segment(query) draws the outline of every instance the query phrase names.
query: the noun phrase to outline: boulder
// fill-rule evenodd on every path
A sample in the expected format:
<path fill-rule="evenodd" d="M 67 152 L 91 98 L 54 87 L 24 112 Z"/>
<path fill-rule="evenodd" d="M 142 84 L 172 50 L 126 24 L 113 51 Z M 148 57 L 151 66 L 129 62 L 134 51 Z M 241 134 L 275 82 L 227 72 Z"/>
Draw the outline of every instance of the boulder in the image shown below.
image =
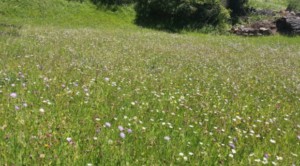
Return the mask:
<path fill-rule="evenodd" d="M 294 15 L 289 15 L 282 17 L 276 20 L 276 25 L 279 32 L 284 34 L 295 35 L 300 35 L 300 16 Z"/>

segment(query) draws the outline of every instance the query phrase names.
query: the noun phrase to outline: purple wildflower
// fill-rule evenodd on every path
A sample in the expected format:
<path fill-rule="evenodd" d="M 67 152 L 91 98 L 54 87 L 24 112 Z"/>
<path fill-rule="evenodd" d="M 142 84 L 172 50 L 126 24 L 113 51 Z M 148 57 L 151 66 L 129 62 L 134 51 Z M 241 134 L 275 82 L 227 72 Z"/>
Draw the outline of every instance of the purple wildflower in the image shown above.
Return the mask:
<path fill-rule="evenodd" d="M 72 142 L 72 138 L 71 137 L 67 137 L 66 139 L 69 143 Z"/>
<path fill-rule="evenodd" d="M 269 158 L 269 154 L 267 153 L 265 153 L 263 157 L 267 159 Z"/>
<path fill-rule="evenodd" d="M 15 106 L 15 110 L 19 110 L 21 108 L 19 106 Z"/>
<path fill-rule="evenodd" d="M 231 149 L 235 149 L 236 147 L 233 143 L 229 143 L 229 145 Z"/>
<path fill-rule="evenodd" d="M 17 94 L 14 92 L 10 94 L 10 97 L 15 98 L 17 97 Z"/>
<path fill-rule="evenodd" d="M 124 134 L 126 133 L 121 132 L 120 135 L 120 137 L 124 139 L 126 135 Z"/>
<path fill-rule="evenodd" d="M 122 131 L 125 129 L 121 126 L 118 126 L 118 128 L 121 132 Z"/>
<path fill-rule="evenodd" d="M 127 129 L 128 134 L 129 133 L 132 133 L 132 129 Z"/>

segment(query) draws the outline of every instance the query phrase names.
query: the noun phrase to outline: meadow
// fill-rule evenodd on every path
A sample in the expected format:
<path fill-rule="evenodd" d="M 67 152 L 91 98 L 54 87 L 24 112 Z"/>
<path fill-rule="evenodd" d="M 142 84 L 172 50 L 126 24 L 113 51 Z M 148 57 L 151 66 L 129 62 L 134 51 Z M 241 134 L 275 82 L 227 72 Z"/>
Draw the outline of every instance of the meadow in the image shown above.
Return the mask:
<path fill-rule="evenodd" d="M 142 28 L 133 24 L 133 13 L 131 7 L 124 7 L 115 12 L 98 9 L 88 3 L 81 4 L 62 0 L 46 0 L 42 3 L 38 0 L 23 0 L 24 4 L 18 4 L 17 0 L 8 1 L 0 0 L 0 165 L 190 165 L 300 165 L 300 38 L 276 35 L 269 37 L 241 37 L 230 35 L 221 35 L 190 33 L 169 33 Z"/>

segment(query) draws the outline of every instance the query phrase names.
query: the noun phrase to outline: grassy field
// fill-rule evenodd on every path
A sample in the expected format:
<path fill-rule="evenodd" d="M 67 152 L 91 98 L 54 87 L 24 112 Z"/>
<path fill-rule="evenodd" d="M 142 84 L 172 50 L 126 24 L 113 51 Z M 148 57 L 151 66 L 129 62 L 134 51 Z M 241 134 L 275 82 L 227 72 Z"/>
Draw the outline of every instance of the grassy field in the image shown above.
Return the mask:
<path fill-rule="evenodd" d="M 251 38 L 231 36 L 220 36 L 190 33 L 182 34 L 174 34 L 139 28 L 132 23 L 134 16 L 131 7 L 125 7 L 116 12 L 97 10 L 90 4 L 71 3 L 61 0 L 28 1 L 24 0 L 24 4 L 18 4 L 16 0 L 8 1 L 0 0 L 0 165 L 264 165 L 300 165 L 300 37 L 291 38 L 282 36 Z M 41 8 L 41 4 L 48 5 Z"/>

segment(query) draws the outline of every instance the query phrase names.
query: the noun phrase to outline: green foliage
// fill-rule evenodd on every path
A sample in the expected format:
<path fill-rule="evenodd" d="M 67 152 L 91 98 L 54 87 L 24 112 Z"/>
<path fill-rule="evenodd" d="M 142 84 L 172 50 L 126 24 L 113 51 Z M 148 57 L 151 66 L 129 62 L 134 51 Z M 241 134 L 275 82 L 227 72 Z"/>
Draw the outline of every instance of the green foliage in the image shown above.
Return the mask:
<path fill-rule="evenodd" d="M 137 0 L 135 8 L 137 15 L 136 22 L 141 25 L 153 26 L 154 27 L 172 29 L 170 30 L 186 28 L 193 29 L 197 29 L 202 28 L 207 25 L 223 27 L 225 25 L 228 18 L 228 13 L 219 1 L 211 0 L 184 0 L 186 1 L 178 0 Z"/>
<path fill-rule="evenodd" d="M 289 10 L 296 11 L 300 11 L 300 0 L 289 0 L 289 3 L 287 9 Z"/>

